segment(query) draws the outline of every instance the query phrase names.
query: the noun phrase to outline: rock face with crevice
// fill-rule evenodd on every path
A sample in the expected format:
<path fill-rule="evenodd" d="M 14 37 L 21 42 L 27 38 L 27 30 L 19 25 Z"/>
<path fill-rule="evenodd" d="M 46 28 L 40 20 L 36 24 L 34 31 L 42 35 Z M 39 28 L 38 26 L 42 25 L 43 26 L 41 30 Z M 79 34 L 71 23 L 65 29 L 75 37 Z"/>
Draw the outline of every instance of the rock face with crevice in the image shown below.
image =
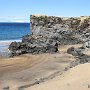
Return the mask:
<path fill-rule="evenodd" d="M 12 55 L 18 55 L 26 53 L 38 54 L 39 53 L 53 53 L 58 52 L 58 45 L 63 45 L 78 44 L 83 43 L 89 40 L 90 34 L 90 17 L 84 17 L 86 16 L 79 17 L 75 18 L 77 17 L 65 18 L 52 16 L 40 15 L 31 15 L 30 18 L 30 29 L 32 33 L 31 35 L 27 35 L 22 38 L 22 42 L 12 42 L 9 47 L 9 51 L 10 50 Z"/>

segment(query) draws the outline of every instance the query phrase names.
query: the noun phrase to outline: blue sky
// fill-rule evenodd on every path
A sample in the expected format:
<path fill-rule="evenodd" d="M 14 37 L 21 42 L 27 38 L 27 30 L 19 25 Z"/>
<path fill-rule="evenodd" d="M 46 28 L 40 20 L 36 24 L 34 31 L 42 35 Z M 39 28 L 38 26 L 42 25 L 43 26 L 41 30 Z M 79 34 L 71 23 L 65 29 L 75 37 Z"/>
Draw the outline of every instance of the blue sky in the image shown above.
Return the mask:
<path fill-rule="evenodd" d="M 29 22 L 30 15 L 33 14 L 43 14 L 48 15 L 61 16 L 65 17 L 76 16 L 90 16 L 90 0 L 0 0 L 0 22 L 20 22 L 24 21 L 27 22 L 27 21 Z"/>

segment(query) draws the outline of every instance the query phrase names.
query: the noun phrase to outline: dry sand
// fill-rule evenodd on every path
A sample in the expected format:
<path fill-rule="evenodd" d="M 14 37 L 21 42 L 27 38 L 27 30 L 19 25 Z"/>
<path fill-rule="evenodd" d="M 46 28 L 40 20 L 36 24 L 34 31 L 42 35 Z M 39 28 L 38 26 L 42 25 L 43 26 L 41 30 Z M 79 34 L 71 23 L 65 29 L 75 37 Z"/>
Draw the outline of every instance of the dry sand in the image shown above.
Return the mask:
<path fill-rule="evenodd" d="M 38 85 L 36 85 L 30 88 L 24 90 L 51 90 L 49 89 L 54 90 L 90 90 L 90 63 L 85 63 L 87 64 L 82 64 L 75 67 L 69 70 L 62 75 L 55 78 L 46 82 L 42 83 Z"/>
<path fill-rule="evenodd" d="M 71 55 L 66 53 L 67 49 L 67 48 L 72 47 L 68 45 L 66 46 L 60 46 L 59 51 L 60 49 L 59 53 L 51 54 L 43 54 L 35 55 L 27 54 L 19 56 L 12 58 L 2 59 L 1 57 L 0 62 L 0 90 L 51 90 L 49 89 L 56 90 L 88 90 L 89 84 L 90 79 L 89 78 L 90 75 L 89 70 L 90 66 L 89 64 L 79 65 L 75 67 L 68 71 L 65 71 L 65 68 L 73 61 L 75 61 L 75 58 Z M 81 45 L 74 45 L 75 47 L 79 47 Z M 40 79 L 42 83 L 39 84 L 37 81 L 40 81 Z M 39 85 L 34 85 L 34 84 L 38 84 Z M 4 89 L 7 88 L 8 88 L 9 86 L 9 89 Z M 43 79 L 44 81 L 44 82 L 42 81 Z"/>

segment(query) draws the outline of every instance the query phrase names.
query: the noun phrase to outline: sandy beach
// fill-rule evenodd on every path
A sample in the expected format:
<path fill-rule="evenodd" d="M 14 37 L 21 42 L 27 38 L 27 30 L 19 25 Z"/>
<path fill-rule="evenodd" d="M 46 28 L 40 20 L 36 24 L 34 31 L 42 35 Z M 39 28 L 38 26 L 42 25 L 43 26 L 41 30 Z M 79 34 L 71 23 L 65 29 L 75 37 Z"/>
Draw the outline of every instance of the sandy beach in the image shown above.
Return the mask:
<path fill-rule="evenodd" d="M 9 90 L 46 90 L 50 90 L 50 86 L 49 86 L 48 86 L 51 81 L 53 82 L 51 83 L 53 87 L 52 89 L 55 90 L 60 90 L 58 89 L 56 88 L 56 84 L 54 89 L 53 81 L 54 83 L 54 78 L 57 78 L 57 76 L 61 76 L 58 78 L 63 78 L 62 75 L 67 72 L 67 73 L 70 71 L 66 71 L 66 69 L 65 68 L 69 66 L 69 64 L 73 61 L 75 61 L 75 58 L 71 55 L 66 53 L 67 49 L 68 48 L 72 46 L 66 45 L 67 46 L 63 46 L 59 48 L 59 53 L 51 54 L 36 54 L 38 55 L 25 54 L 20 56 L 16 56 L 12 58 L 2 59 L 1 57 L 0 62 L 0 90 L 4 90 L 5 88 L 9 88 Z M 79 45 L 72 45 L 76 47 L 81 46 Z M 59 82 L 58 80 L 58 82 L 62 83 L 61 79 Z M 60 89 L 62 90 L 67 90 L 65 89 Z M 72 80 L 72 79 L 73 78 L 69 79 Z M 73 88 L 72 90 L 74 90 Z M 56 80 L 55 81 L 56 83 Z M 38 84 L 40 85 L 37 85 Z M 47 84 L 47 87 L 46 86 Z M 48 88 L 49 87 L 49 89 Z"/>
<path fill-rule="evenodd" d="M 1 0 L 0 3 L 0 90 L 90 90 L 90 12 L 88 11 L 90 8 L 90 0 L 40 0 L 42 1 L 34 0 Z"/>
<path fill-rule="evenodd" d="M 55 78 L 46 82 L 40 84 L 24 90 L 51 90 L 49 89 L 56 90 L 89 90 L 90 88 L 90 63 L 85 63 L 87 64 L 82 64 L 75 67 L 69 70 L 62 75 Z"/>

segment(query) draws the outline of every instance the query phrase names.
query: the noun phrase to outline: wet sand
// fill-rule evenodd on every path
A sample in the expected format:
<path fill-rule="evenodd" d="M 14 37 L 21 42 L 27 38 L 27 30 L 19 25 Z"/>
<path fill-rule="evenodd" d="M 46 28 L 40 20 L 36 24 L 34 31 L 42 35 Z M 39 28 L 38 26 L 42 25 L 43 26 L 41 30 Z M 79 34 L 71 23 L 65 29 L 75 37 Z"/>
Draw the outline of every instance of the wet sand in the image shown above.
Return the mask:
<path fill-rule="evenodd" d="M 8 59 L 2 58 L 0 58 L 0 90 L 4 90 L 6 88 L 10 88 L 7 90 L 34 90 L 32 89 L 27 89 L 34 85 L 38 84 L 42 82 L 45 82 L 56 77 L 57 76 L 61 75 L 64 71 L 65 73 L 66 67 L 68 67 L 71 62 L 77 60 L 71 55 L 66 53 L 67 49 L 67 48 L 71 47 L 71 45 L 69 46 L 70 45 L 61 47 L 59 47 L 59 53 L 51 54 L 40 54 L 36 55 L 26 54 L 19 56 L 11 58 L 6 58 Z M 81 45 L 73 45 L 77 47 Z M 38 90 L 37 88 L 36 90 Z"/>

